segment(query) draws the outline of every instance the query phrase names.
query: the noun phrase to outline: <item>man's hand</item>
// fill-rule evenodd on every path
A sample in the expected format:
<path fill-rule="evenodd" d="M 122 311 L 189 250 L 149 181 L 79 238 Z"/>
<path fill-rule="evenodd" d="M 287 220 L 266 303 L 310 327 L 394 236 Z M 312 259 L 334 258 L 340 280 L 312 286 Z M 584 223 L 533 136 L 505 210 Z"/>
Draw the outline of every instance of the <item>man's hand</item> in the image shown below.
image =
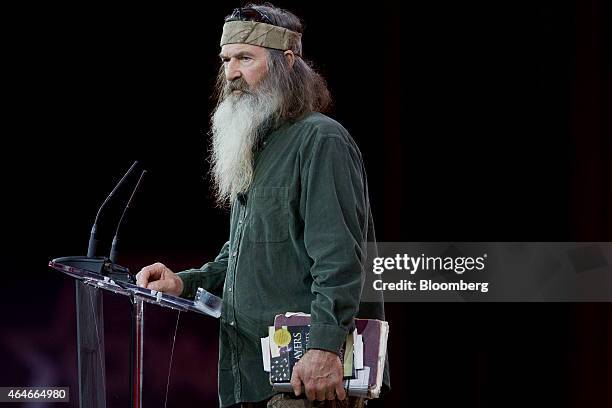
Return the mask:
<path fill-rule="evenodd" d="M 292 373 L 291 382 L 295 395 L 300 395 L 302 391 L 302 383 L 303 383 L 306 395 L 309 400 L 334 400 L 337 396 L 339 400 L 344 400 L 346 395 L 343 385 L 343 368 L 339 358 L 335 353 L 323 350 L 309 349 L 304 355 L 295 365 Z"/>
<path fill-rule="evenodd" d="M 176 296 L 180 296 L 183 291 L 183 282 L 176 274 L 163 264 L 159 262 L 142 268 L 136 276 L 138 286 L 153 290 L 160 291 Z"/>

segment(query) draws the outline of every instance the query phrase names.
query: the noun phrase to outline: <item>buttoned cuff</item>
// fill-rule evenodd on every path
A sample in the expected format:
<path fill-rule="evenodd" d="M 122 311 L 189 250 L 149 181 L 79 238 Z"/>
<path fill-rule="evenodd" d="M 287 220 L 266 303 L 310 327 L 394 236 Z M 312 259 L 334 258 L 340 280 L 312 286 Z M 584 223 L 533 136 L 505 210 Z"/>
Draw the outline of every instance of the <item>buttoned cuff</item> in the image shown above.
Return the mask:
<path fill-rule="evenodd" d="M 193 270 L 188 270 L 177 273 L 177 276 L 182 280 L 183 284 L 183 291 L 180 296 L 181 297 L 187 299 L 194 300 L 199 284 L 196 273 L 203 273 L 197 269 L 191 269 Z"/>
<path fill-rule="evenodd" d="M 319 349 L 329 351 L 339 355 L 339 352 L 346 340 L 348 332 L 342 328 L 335 325 L 319 324 L 311 324 L 308 342 L 308 349 Z"/>

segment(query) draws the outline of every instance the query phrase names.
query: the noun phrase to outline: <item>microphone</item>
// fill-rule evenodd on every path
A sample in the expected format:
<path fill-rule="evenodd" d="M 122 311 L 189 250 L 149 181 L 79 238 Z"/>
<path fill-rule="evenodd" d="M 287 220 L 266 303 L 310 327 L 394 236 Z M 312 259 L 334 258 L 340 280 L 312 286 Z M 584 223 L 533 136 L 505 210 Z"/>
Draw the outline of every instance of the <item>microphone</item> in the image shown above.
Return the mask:
<path fill-rule="evenodd" d="M 113 277 L 117 280 L 127 281 L 130 282 L 129 270 L 126 268 L 111 262 L 109 258 L 96 256 L 98 242 L 97 235 L 97 231 L 98 221 L 103 210 L 107 205 L 122 185 L 124 185 L 127 179 L 134 171 L 139 161 L 135 161 L 119 181 L 104 201 L 98 210 L 91 230 L 87 256 L 71 256 L 58 258 L 51 261 L 54 264 L 60 264 L 66 267 L 72 267 L 101 275 Z"/>
<path fill-rule="evenodd" d="M 138 180 L 124 209 L 120 219 L 118 223 L 114 237 L 112 243 L 109 258 L 112 263 L 116 263 L 117 256 L 117 252 L 118 236 L 125 216 L 128 210 L 131 206 L 131 204 L 139 188 L 143 178 L 147 171 L 143 170 Z"/>
<path fill-rule="evenodd" d="M 137 165 L 139 161 L 134 161 L 134 162 L 103 202 L 98 211 L 91 229 L 90 237 L 88 245 L 87 257 L 95 257 L 96 255 L 98 241 L 97 238 L 97 231 L 98 221 L 101 213 L 111 199 L 119 188 L 119 187 L 123 185 L 128 176 L 133 172 Z"/>

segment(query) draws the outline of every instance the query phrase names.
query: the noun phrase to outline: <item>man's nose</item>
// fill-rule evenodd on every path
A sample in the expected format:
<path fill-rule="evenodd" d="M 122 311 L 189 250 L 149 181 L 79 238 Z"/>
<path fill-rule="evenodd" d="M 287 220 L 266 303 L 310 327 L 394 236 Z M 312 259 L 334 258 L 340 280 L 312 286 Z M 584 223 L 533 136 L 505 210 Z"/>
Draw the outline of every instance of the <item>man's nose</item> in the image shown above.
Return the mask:
<path fill-rule="evenodd" d="M 241 77 L 242 75 L 240 71 L 237 66 L 237 61 L 233 59 L 231 59 L 231 60 L 227 62 L 225 68 L 225 72 L 226 80 L 228 81 L 232 81 L 237 79 Z"/>

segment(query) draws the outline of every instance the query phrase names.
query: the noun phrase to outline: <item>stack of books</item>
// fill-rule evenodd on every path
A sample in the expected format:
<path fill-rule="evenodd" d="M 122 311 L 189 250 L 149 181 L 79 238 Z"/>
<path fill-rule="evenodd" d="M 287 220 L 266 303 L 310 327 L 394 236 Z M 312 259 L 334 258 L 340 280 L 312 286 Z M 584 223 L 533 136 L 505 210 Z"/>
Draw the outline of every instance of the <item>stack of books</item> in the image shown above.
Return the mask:
<path fill-rule="evenodd" d="M 346 341 L 340 351 L 340 357 L 344 371 L 344 386 L 350 396 L 370 398 L 377 398 L 380 393 L 384 368 L 389 327 L 386 321 L 370 319 L 355 319 L 355 330 L 348 334 Z M 270 373 L 270 382 L 276 392 L 294 392 L 290 382 L 293 368 L 307 350 L 310 327 L 310 315 L 299 312 L 290 312 L 275 316 L 274 325 L 269 327 L 269 336 L 261 339 L 263 362 L 264 370 Z"/>

